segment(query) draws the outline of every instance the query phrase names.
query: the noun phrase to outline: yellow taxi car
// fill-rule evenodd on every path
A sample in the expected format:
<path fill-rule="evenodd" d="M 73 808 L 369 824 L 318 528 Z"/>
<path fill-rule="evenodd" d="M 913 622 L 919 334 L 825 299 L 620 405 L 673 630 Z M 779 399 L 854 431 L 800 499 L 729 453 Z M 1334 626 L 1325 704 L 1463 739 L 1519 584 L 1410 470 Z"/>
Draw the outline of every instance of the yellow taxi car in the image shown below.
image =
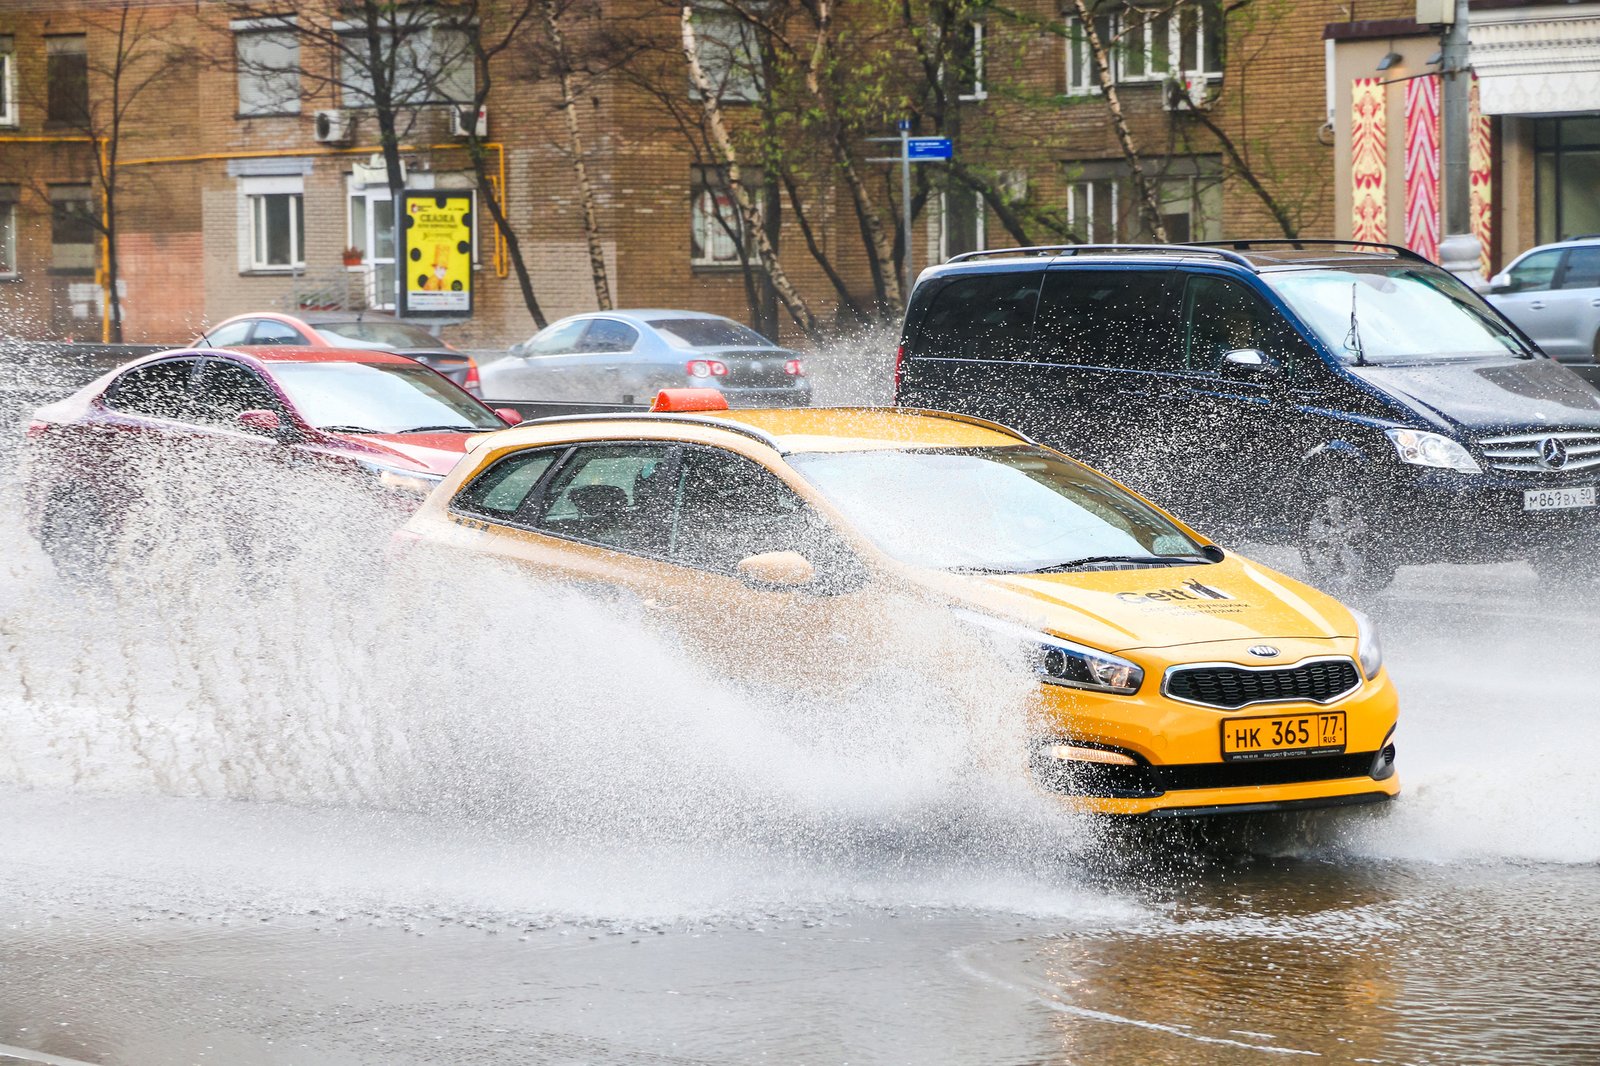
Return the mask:
<path fill-rule="evenodd" d="M 634 601 L 675 621 L 675 630 L 737 675 L 817 678 L 826 686 L 869 674 L 895 645 L 894 624 L 932 603 L 972 640 L 1000 635 L 1020 648 L 1038 681 L 1030 744 L 1018 757 L 1040 788 L 1084 809 L 1110 814 L 1170 816 L 1380 803 L 1399 793 L 1393 742 L 1398 702 L 1369 621 L 1326 595 L 1219 547 L 1112 480 L 1001 425 L 947 413 L 900 408 L 821 408 L 729 411 L 717 394 L 668 389 L 650 412 L 547 418 L 481 437 L 397 537 L 511 560 L 539 574 L 627 592 Z"/>

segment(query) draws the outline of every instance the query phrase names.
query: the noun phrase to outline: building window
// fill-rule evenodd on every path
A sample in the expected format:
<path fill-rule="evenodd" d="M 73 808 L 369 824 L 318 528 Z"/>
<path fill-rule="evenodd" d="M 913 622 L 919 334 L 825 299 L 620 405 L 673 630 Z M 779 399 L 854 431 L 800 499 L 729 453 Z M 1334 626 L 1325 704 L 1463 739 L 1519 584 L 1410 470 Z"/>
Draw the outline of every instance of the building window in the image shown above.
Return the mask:
<path fill-rule="evenodd" d="M 701 68 L 718 99 L 723 101 L 752 102 L 760 100 L 765 86 L 759 47 L 754 27 L 737 12 L 720 4 L 697 3 L 693 15 Z"/>
<path fill-rule="evenodd" d="M 233 23 L 238 81 L 238 114 L 244 116 L 281 115 L 298 114 L 301 109 L 299 43 L 296 30 L 271 20 L 241 20 Z"/>
<path fill-rule="evenodd" d="M 968 28 L 969 32 L 958 38 L 957 53 L 954 57 L 958 73 L 959 99 L 965 101 L 980 101 L 988 98 L 984 83 L 985 67 L 985 24 L 981 21 L 973 21 Z"/>
<path fill-rule="evenodd" d="M 300 269 L 304 266 L 303 176 L 265 176 L 240 178 L 241 206 L 243 210 L 241 270 L 277 272 Z"/>
<path fill-rule="evenodd" d="M 1600 119 L 1593 118 L 1535 119 L 1536 229 L 1538 243 L 1549 243 L 1580 235 L 1600 233 Z"/>
<path fill-rule="evenodd" d="M 7 35 L 0 35 L 0 126 L 16 127 L 19 123 L 14 44 L 14 37 Z"/>
<path fill-rule="evenodd" d="M 18 276 L 16 252 L 16 235 L 17 231 L 16 214 L 19 187 L 15 185 L 0 185 L 0 277 L 11 278 Z"/>
<path fill-rule="evenodd" d="M 1111 55 L 1113 79 L 1119 83 L 1163 81 L 1193 77 L 1219 78 L 1222 73 L 1222 14 L 1218 0 L 1194 0 L 1160 11 L 1143 11 L 1131 8 L 1115 15 L 1098 17 L 1094 22 L 1102 43 Z M 1067 83 L 1069 96 L 1098 90 L 1099 76 L 1080 19 L 1067 19 Z"/>
<path fill-rule="evenodd" d="M 393 59 L 392 103 L 399 106 L 441 103 L 470 103 L 475 97 L 474 53 L 468 35 L 460 29 L 434 23 L 403 23 L 383 34 L 382 56 Z M 344 40 L 340 55 L 342 99 L 346 107 L 374 107 L 372 70 L 363 26 L 343 22 L 334 27 Z"/>
<path fill-rule="evenodd" d="M 1221 161 L 1211 156 L 1179 156 L 1164 160 L 1153 159 L 1147 162 L 1156 191 L 1162 221 L 1168 243 L 1184 243 L 1220 239 L 1221 196 Z M 1068 185 L 1067 220 L 1074 239 L 1086 243 L 1140 242 L 1153 240 L 1153 235 L 1146 232 L 1142 207 L 1124 164 L 1095 161 L 1077 165 L 1088 174 Z"/>
<path fill-rule="evenodd" d="M 939 192 L 939 236 L 938 257 L 940 261 L 946 261 L 953 256 L 986 249 L 987 212 L 984 198 L 981 192 L 961 187 L 954 187 Z"/>
<path fill-rule="evenodd" d="M 740 215 L 731 192 L 716 167 L 696 166 L 691 189 L 691 264 L 698 266 L 736 266 L 741 264 L 740 241 L 743 230 Z"/>
<path fill-rule="evenodd" d="M 95 218 L 92 190 L 88 184 L 53 185 L 49 188 L 52 222 L 52 267 L 57 270 L 79 272 L 93 270 L 95 265 L 95 246 L 98 232 Z"/>
<path fill-rule="evenodd" d="M 88 62 L 85 34 L 51 36 L 46 38 L 47 65 L 47 121 L 52 124 L 80 127 L 88 124 Z"/>

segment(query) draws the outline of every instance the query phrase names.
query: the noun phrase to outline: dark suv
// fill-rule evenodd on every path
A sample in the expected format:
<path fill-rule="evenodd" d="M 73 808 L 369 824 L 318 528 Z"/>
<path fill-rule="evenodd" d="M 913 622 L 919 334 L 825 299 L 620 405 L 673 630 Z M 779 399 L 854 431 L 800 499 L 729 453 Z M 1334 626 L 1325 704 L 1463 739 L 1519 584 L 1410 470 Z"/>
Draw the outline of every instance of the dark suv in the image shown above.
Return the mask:
<path fill-rule="evenodd" d="M 1400 563 L 1528 558 L 1545 575 L 1600 574 L 1600 393 L 1536 346 L 1460 281 L 1407 249 L 1349 242 L 1265 240 L 1198 245 L 1027 248 L 965 255 L 921 275 L 908 309 L 896 373 L 896 403 L 956 411 L 1006 422 L 1107 471 L 1179 514 L 1233 533 L 1298 544 L 1312 578 L 1334 593 L 1381 589 Z"/>

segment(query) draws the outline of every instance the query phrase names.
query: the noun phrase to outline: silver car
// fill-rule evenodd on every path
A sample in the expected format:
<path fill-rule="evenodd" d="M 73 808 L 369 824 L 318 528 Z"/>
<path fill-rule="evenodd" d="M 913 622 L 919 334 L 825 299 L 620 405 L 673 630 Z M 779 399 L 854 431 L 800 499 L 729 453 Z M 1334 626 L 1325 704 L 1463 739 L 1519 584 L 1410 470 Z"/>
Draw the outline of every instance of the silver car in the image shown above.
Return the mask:
<path fill-rule="evenodd" d="M 1600 236 L 1591 235 L 1531 249 L 1515 259 L 1504 271 L 1491 279 L 1488 300 L 1528 335 L 1550 356 L 1564 363 L 1600 363 Z"/>
<path fill-rule="evenodd" d="M 510 350 L 508 357 L 481 366 L 482 394 L 497 400 L 630 404 L 648 403 L 660 389 L 676 387 L 715 388 L 725 393 L 730 406 L 798 406 L 810 403 L 811 388 L 800 353 L 777 346 L 749 328 L 727 318 L 699 312 L 645 309 L 580 314 L 561 319 Z"/>

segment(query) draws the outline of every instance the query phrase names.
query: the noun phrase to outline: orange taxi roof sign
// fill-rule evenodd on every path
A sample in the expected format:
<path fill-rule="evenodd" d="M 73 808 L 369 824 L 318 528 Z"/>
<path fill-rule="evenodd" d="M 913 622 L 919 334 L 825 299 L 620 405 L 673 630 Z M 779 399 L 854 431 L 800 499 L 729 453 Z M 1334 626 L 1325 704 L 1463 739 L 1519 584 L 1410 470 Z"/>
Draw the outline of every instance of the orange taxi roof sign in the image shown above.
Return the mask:
<path fill-rule="evenodd" d="M 730 409 L 725 397 L 719 390 L 703 388 L 670 388 L 660 390 L 650 408 L 651 412 L 670 412 L 675 413 L 705 411 L 720 411 Z"/>

